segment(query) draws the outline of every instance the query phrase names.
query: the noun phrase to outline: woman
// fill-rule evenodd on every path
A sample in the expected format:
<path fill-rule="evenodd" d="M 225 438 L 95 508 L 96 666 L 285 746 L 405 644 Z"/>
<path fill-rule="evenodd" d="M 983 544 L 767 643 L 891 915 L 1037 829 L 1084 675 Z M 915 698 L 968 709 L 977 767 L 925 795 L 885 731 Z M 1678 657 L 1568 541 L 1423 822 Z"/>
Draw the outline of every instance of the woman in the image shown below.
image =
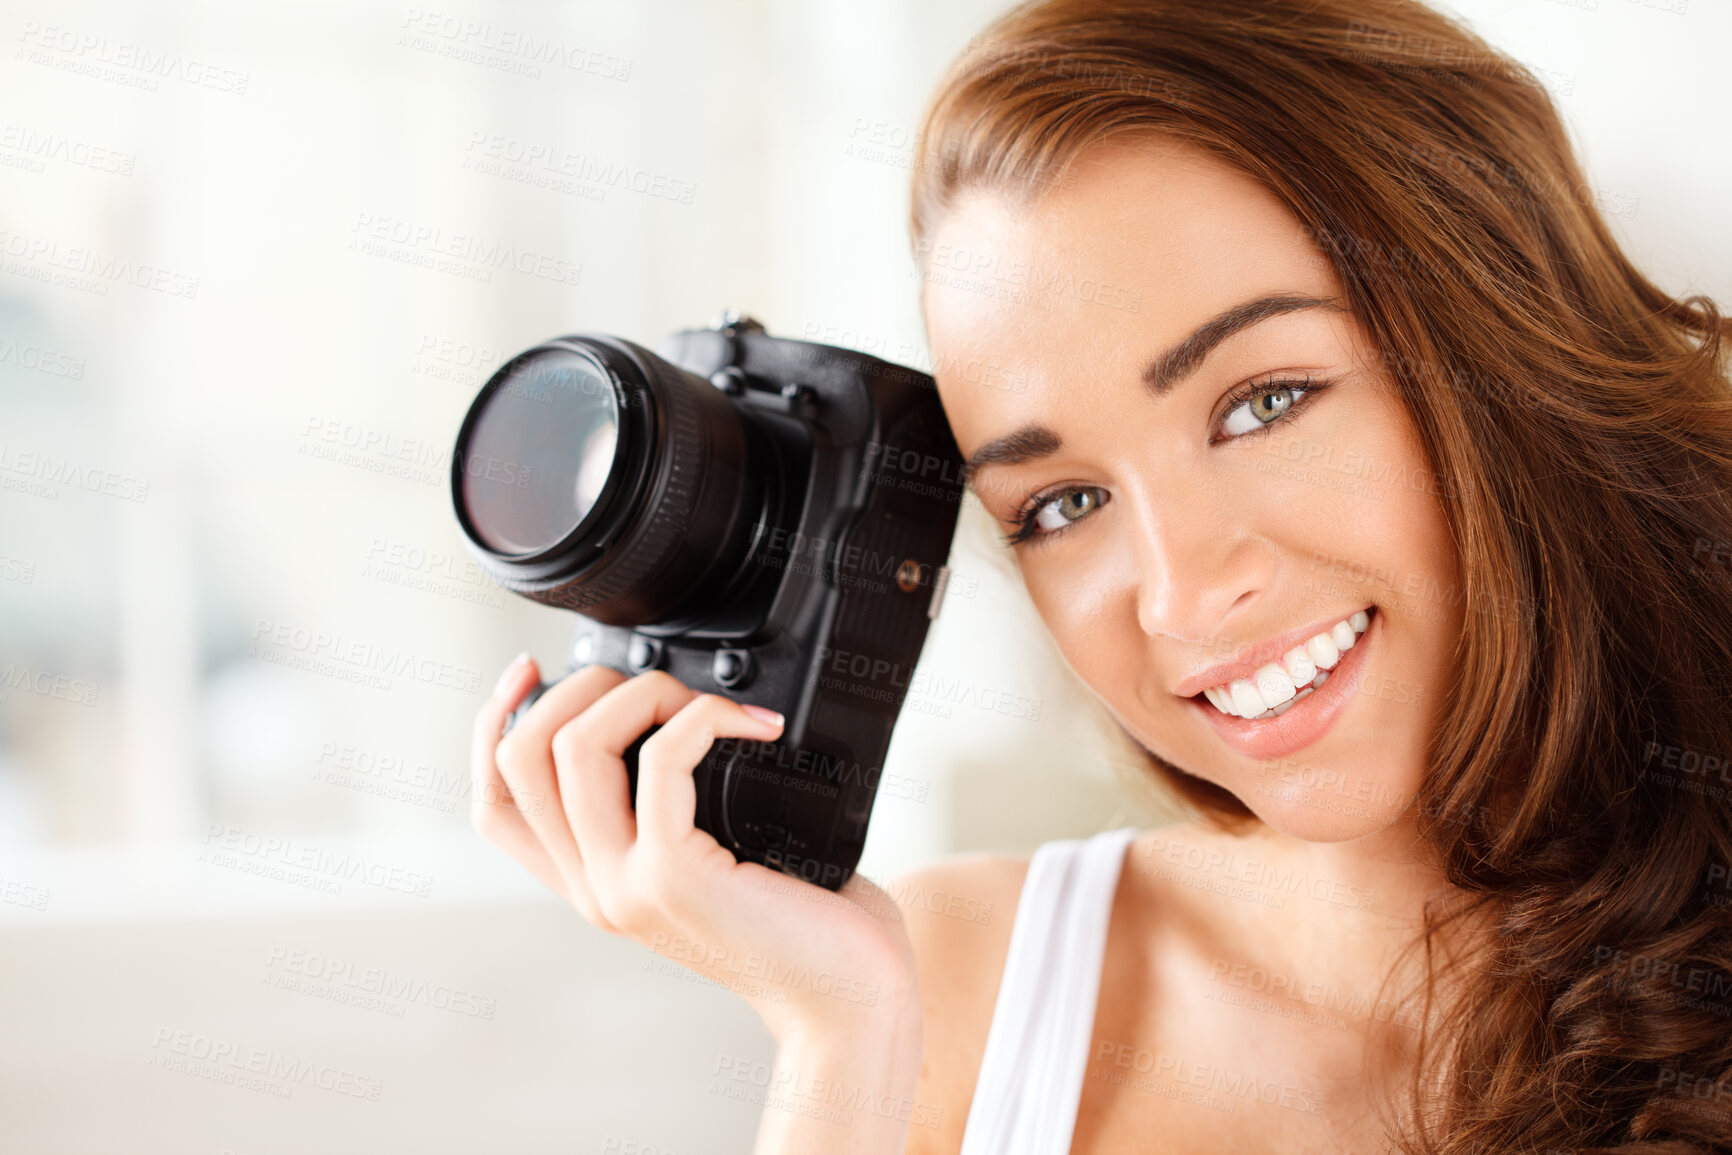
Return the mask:
<path fill-rule="evenodd" d="M 1067 661 L 1199 817 L 1190 823 L 942 863 L 901 882 L 1017 911 L 991 923 L 893 904 L 861 878 L 835 897 L 738 863 L 692 824 L 691 769 L 714 737 L 773 738 L 780 720 L 650 675 L 584 669 L 561 681 L 495 749 L 503 718 L 535 679 L 532 663 L 513 665 L 476 721 L 476 791 L 559 797 L 539 814 L 478 806 L 477 824 L 598 925 L 651 946 L 704 941 L 718 979 L 747 957 L 876 983 L 872 1005 L 795 988 L 747 993 L 780 1043 L 777 1079 L 825 1080 L 856 1106 L 849 1119 L 767 1109 L 759 1151 L 1732 1151 L 1732 499 L 1732 412 L 1720 316 L 1707 299 L 1671 300 L 1629 264 L 1606 229 L 1547 97 L 1530 76 L 1444 17 L 1402 0 L 1035 0 L 1006 14 L 952 66 L 928 111 L 911 218 L 935 365 L 989 355 L 1027 387 L 987 391 L 940 370 L 936 382 L 978 495 L 1003 528 L 1031 597 Z M 643 747 L 639 811 L 628 810 L 620 752 L 653 721 L 667 725 Z"/>

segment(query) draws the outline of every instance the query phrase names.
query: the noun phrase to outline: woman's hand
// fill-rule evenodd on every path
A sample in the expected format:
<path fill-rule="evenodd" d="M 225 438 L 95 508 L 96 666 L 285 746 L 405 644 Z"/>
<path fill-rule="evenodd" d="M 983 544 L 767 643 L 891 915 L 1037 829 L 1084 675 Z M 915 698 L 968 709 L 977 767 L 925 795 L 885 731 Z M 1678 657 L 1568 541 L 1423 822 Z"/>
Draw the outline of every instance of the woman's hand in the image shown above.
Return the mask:
<path fill-rule="evenodd" d="M 742 995 L 780 1041 L 801 1044 L 898 1039 L 897 1049 L 906 1050 L 911 1016 L 916 1037 L 919 1011 L 912 951 L 896 903 L 858 873 L 837 893 L 754 863 L 740 863 L 707 832 L 695 827 L 694 768 L 717 737 L 771 741 L 783 730 L 780 715 L 712 694 L 697 694 L 663 671 L 630 678 L 605 666 L 582 667 L 548 689 L 501 740 L 505 719 L 540 676 L 526 654 L 505 670 L 493 695 L 477 712 L 474 729 L 472 822 L 482 836 L 502 848 L 602 930 L 622 935 Z M 654 723 L 662 727 L 641 746 L 636 811 L 632 807 L 623 752 Z"/>

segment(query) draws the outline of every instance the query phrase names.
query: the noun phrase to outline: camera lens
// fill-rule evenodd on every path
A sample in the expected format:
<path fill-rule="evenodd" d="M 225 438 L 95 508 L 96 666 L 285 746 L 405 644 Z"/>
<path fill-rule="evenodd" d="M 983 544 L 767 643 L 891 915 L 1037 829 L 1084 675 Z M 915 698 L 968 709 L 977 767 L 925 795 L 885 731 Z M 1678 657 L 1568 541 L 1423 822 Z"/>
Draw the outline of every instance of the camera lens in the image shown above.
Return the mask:
<path fill-rule="evenodd" d="M 519 358 L 506 366 L 488 392 L 469 432 L 460 495 L 478 537 L 489 549 L 504 555 L 535 554 L 556 545 L 577 528 L 594 507 L 613 468 L 619 433 L 619 405 L 614 386 L 595 359 L 572 350 L 551 350 L 539 357 Z"/>
<path fill-rule="evenodd" d="M 619 626 L 683 628 L 732 604 L 757 578 L 752 552 L 799 496 L 787 480 L 787 434 L 772 429 L 770 420 L 745 411 L 709 382 L 625 340 L 586 333 L 550 341 L 513 358 L 484 385 L 465 418 L 452 460 L 453 499 L 460 524 L 483 567 L 502 585 L 528 597 Z"/>

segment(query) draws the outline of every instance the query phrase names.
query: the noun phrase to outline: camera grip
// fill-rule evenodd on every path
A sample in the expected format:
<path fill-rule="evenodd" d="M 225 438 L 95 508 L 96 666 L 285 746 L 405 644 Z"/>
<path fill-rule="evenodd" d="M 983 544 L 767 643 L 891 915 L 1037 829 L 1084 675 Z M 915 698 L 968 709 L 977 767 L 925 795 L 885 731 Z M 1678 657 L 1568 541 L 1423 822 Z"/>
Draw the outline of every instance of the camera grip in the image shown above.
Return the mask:
<path fill-rule="evenodd" d="M 639 755 L 644 742 L 661 728 L 660 724 L 654 724 L 627 747 L 622 755 L 628 774 L 628 793 L 634 810 L 637 788 Z M 550 683 L 538 682 L 526 695 L 522 701 L 508 716 L 502 734 L 507 733 L 550 687 Z"/>

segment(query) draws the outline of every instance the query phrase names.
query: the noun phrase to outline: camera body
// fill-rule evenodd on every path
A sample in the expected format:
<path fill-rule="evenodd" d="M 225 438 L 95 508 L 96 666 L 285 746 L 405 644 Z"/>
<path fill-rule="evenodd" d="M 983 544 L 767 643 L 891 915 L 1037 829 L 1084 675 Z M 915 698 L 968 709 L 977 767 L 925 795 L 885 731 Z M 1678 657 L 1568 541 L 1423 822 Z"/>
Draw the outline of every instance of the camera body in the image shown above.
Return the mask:
<path fill-rule="evenodd" d="M 551 341 L 510 361 L 483 388 L 464 423 L 453 459 L 453 498 L 471 550 L 500 583 L 524 596 L 580 614 L 569 654 L 571 669 L 599 663 L 633 675 L 660 668 L 691 688 L 778 710 L 787 722 L 776 743 L 718 739 L 695 770 L 697 824 L 742 861 L 758 861 L 832 890 L 845 884 L 860 857 L 890 737 L 930 624 L 942 603 L 963 485 L 962 464 L 930 376 L 848 349 L 772 337 L 758 323 L 728 315 L 715 328 L 678 331 L 651 353 L 616 336 L 580 334 Z M 510 436 L 477 433 L 478 417 L 501 388 L 524 393 L 581 377 L 589 391 L 613 390 L 612 431 L 590 435 L 592 463 L 575 471 L 591 506 L 573 505 L 570 532 L 544 531 L 528 553 L 481 524 L 512 489 L 530 490 L 559 437 L 541 427 L 569 402 L 562 398 L 545 413 L 509 418 Z M 549 447 L 539 460 L 499 448 L 536 440 Z M 506 403 L 508 414 L 534 402 L 522 396 Z M 556 477 L 547 487 L 562 498 L 570 486 Z M 635 798 L 635 746 L 627 758 Z"/>

